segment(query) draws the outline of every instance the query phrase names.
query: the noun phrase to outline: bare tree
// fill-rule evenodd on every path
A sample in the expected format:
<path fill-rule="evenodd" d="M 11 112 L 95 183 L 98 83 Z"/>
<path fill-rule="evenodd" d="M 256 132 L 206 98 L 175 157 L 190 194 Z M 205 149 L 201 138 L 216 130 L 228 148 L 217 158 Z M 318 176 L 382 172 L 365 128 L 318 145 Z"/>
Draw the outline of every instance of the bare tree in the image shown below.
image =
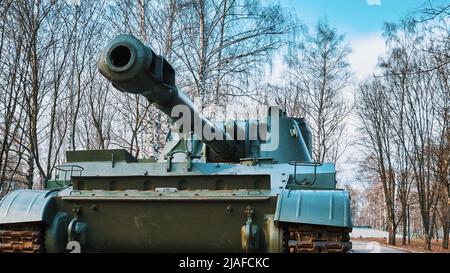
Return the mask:
<path fill-rule="evenodd" d="M 428 25 L 422 25 L 410 20 L 404 20 L 397 24 L 387 23 L 385 29 L 385 35 L 388 47 L 387 56 L 380 64 L 384 74 L 380 77 L 369 79 L 369 83 L 362 83 L 358 91 L 358 112 L 364 133 L 369 141 L 365 141 L 365 146 L 377 160 L 379 179 L 384 188 L 384 195 L 390 228 L 395 233 L 398 224 L 397 220 L 401 220 L 403 228 L 403 244 L 405 244 L 408 224 L 407 213 L 411 204 L 417 203 L 426 245 L 430 250 L 432 237 L 438 235 L 438 216 L 442 221 L 442 229 L 448 239 L 448 212 L 443 202 L 442 193 L 444 188 L 447 195 L 448 175 L 448 148 L 447 144 L 448 118 L 448 66 L 444 64 L 446 56 L 438 53 L 442 51 L 442 44 L 431 38 Z M 390 243 L 395 243 L 395 239 L 390 237 Z M 430 50 L 422 50 L 426 44 Z"/>
<path fill-rule="evenodd" d="M 382 186 L 385 206 L 387 211 L 386 216 L 387 216 L 389 237 L 389 244 L 395 245 L 396 241 L 396 233 L 399 221 L 397 213 L 397 182 L 395 178 L 396 174 L 394 171 L 394 159 L 395 147 L 392 142 L 395 135 L 392 123 L 393 117 L 388 106 L 390 98 L 386 92 L 386 88 L 380 81 L 375 81 L 361 84 L 358 89 L 357 98 L 357 113 L 361 121 L 361 129 L 365 137 L 362 142 L 363 142 L 369 156 L 373 158 L 372 164 L 374 164 L 375 172 Z"/>
<path fill-rule="evenodd" d="M 318 162 L 331 161 L 336 162 L 342 153 L 345 128 L 345 120 L 352 108 L 345 102 L 342 91 L 348 85 L 351 75 L 347 58 L 352 50 L 344 44 L 344 36 L 339 34 L 336 29 L 332 28 L 326 20 L 321 20 L 316 25 L 313 32 L 307 36 L 305 43 L 301 45 L 300 52 L 295 51 L 286 57 L 288 68 L 288 86 L 277 101 L 288 99 L 291 100 L 291 109 L 305 113 L 314 131 L 314 156 Z"/>
<path fill-rule="evenodd" d="M 23 54 L 24 48 L 20 41 L 24 38 L 22 35 L 13 31 L 11 19 L 11 12 L 13 9 L 13 1 L 5 1 L 0 4 L 0 18 L 3 18 L 0 24 L 0 70 L 4 72 L 0 74 L 0 197 L 7 192 L 13 187 L 13 182 L 24 183 L 24 177 L 22 172 L 23 156 L 23 151 L 18 143 L 21 143 L 24 135 L 18 122 L 24 118 L 24 112 L 20 102 L 23 97 L 22 85 L 24 81 L 22 70 Z"/>
<path fill-rule="evenodd" d="M 189 86 L 187 92 L 199 98 L 202 110 L 212 103 L 225 107 L 232 97 L 252 96 L 252 83 L 261 72 L 261 64 L 268 59 L 272 51 L 283 44 L 283 36 L 293 27 L 279 5 L 269 5 L 265 6 L 257 1 L 209 0 L 187 1 L 182 5 L 177 29 L 182 29 L 186 33 L 180 36 L 180 51 L 175 51 L 176 56 L 182 60 L 188 74 Z"/>

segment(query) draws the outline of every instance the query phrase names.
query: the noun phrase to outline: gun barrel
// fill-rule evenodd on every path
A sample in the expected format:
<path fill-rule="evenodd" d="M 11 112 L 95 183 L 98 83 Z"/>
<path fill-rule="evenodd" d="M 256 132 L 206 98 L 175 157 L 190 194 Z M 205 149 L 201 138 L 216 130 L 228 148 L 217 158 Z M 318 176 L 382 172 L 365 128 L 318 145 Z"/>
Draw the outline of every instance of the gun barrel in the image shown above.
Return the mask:
<path fill-rule="evenodd" d="M 102 75 L 112 82 L 113 86 L 120 91 L 135 94 L 139 94 L 145 97 L 161 111 L 174 121 L 174 117 L 172 117 L 172 111 L 175 106 L 180 105 L 187 107 L 189 111 L 191 123 L 189 129 L 211 149 L 218 155 L 223 158 L 231 158 L 235 156 L 237 150 L 236 143 L 226 138 L 226 132 L 218 128 L 210 121 L 204 117 L 195 109 L 192 101 L 180 90 L 175 86 L 175 72 L 171 65 L 161 56 L 155 54 L 153 50 L 145 45 L 138 39 L 131 35 L 119 35 L 108 43 L 101 53 L 98 62 L 98 68 Z M 203 131 L 211 132 L 215 132 L 214 135 L 222 135 L 223 139 L 208 139 L 204 137 Z M 194 130 L 194 122 L 200 119 L 202 130 Z"/>

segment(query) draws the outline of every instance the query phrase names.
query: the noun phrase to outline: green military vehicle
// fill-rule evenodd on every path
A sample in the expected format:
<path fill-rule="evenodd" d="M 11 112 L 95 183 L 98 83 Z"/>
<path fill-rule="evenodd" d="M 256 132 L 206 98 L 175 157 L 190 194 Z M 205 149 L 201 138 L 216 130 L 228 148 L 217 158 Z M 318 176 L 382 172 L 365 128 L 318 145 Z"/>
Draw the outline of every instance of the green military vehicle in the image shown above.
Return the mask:
<path fill-rule="evenodd" d="M 57 167 L 55 176 L 45 183 L 45 190 L 17 190 L 9 193 L 0 202 L 0 252 L 68 252 L 72 250 L 84 252 L 292 252 L 348 252 L 352 246 L 349 236 L 352 226 L 349 193 L 336 188 L 336 173 L 333 163 L 315 163 L 312 158 L 312 137 L 310 129 L 303 119 L 288 117 L 276 107 L 271 107 L 266 120 L 245 120 L 213 123 L 197 112 L 188 97 L 175 86 L 175 72 L 169 63 L 131 35 L 119 35 L 108 44 L 100 56 L 98 64 L 101 73 L 120 91 L 143 95 L 165 114 L 179 130 L 169 133 L 164 155 L 159 160 L 137 159 L 124 150 L 82 151 L 68 151 L 65 164 Z M 174 118 L 174 111 L 179 109 L 179 115 Z M 201 130 L 194 130 L 199 123 Z M 200 133 L 209 132 L 213 137 Z"/>

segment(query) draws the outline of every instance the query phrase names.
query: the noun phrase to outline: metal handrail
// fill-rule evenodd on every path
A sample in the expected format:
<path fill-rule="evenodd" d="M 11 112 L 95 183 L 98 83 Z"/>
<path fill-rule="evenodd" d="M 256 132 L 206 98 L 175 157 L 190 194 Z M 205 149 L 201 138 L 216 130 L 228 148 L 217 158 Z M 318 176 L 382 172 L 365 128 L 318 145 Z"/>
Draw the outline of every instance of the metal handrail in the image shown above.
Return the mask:
<path fill-rule="evenodd" d="M 78 165 L 72 165 L 74 164 L 70 165 L 61 165 L 55 166 L 55 182 L 60 186 L 64 186 L 59 183 L 57 179 L 61 178 L 60 177 L 61 172 L 65 173 L 64 174 L 64 182 L 65 184 L 68 180 L 68 176 L 69 178 L 73 176 L 74 172 L 79 172 L 80 177 L 81 176 L 83 171 L 84 171 L 84 168 Z M 70 175 L 67 174 L 70 172 Z"/>
<path fill-rule="evenodd" d="M 294 183 L 298 185 L 305 186 L 311 186 L 315 184 L 317 175 L 317 166 L 322 166 L 323 164 L 324 163 L 316 162 L 311 162 L 313 163 L 308 162 L 296 161 L 293 161 L 289 162 L 289 165 L 293 165 L 294 167 Z M 300 163 L 300 166 L 314 166 L 314 178 L 313 182 L 308 184 L 306 183 L 299 183 L 297 180 L 296 173 L 297 175 L 297 167 Z"/>

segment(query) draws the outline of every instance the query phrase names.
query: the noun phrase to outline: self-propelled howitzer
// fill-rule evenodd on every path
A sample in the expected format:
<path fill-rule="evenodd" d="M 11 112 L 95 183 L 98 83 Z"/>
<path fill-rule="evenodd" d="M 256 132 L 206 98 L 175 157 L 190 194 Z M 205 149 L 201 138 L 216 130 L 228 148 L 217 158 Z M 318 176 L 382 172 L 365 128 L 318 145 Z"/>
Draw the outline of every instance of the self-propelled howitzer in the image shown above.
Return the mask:
<path fill-rule="evenodd" d="M 0 252 L 66 252 L 74 247 L 83 252 L 348 252 L 351 248 L 349 233 L 352 228 L 349 193 L 336 188 L 336 173 L 333 163 L 317 163 L 312 160 L 312 134 L 304 119 L 289 117 L 282 111 L 274 107 L 270 108 L 266 120 L 235 120 L 224 122 L 212 122 L 196 111 L 191 101 L 175 84 L 175 71 L 165 59 L 131 35 L 119 35 L 109 43 L 101 53 L 98 62 L 100 72 L 120 91 L 144 96 L 171 119 L 174 128 L 182 124 L 182 130 L 169 132 L 168 141 L 160 159 L 139 159 L 124 150 L 67 151 L 65 164 L 56 167 L 53 179 L 44 182 L 44 190 L 18 190 L 10 192 L 0 202 Z M 181 116 L 176 114 L 178 106 L 185 110 Z M 181 122 L 186 116 L 190 116 L 189 122 Z M 202 133 L 213 132 L 213 138 Z M 196 130 L 196 124 L 200 124 L 201 130 Z"/>

